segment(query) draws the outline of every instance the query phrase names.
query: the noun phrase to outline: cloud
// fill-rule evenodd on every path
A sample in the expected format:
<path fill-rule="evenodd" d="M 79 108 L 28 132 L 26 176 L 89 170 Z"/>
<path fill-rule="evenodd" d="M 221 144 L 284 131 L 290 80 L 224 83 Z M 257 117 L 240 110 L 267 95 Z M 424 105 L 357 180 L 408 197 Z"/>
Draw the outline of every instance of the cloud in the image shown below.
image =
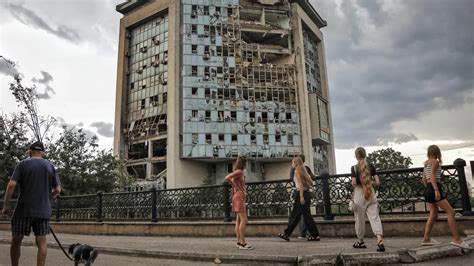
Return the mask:
<path fill-rule="evenodd" d="M 83 128 L 84 124 L 81 122 L 74 124 L 67 123 L 64 118 L 60 117 L 56 117 L 56 118 L 58 122 L 58 126 L 62 128 L 66 128 L 66 130 L 71 130 L 76 132 L 80 129 L 82 129 L 82 130 L 88 138 L 97 138 L 96 134 L 93 132 L 89 130 Z"/>
<path fill-rule="evenodd" d="M 54 89 L 48 84 L 52 81 L 53 81 L 53 78 L 51 74 L 45 71 L 42 70 L 40 71 L 43 77 L 44 78 L 39 79 L 34 77 L 32 80 L 32 82 L 33 82 L 44 85 L 45 87 L 44 92 L 42 93 L 38 92 L 38 90 L 36 90 L 37 95 L 39 99 L 49 99 L 52 97 L 51 94 L 56 94 Z"/>
<path fill-rule="evenodd" d="M 5 75 L 7 76 L 11 76 L 13 77 L 17 75 L 20 75 L 20 73 L 17 68 L 15 63 L 11 60 L 6 58 L 5 57 L 0 55 L 0 73 Z"/>
<path fill-rule="evenodd" d="M 109 138 L 111 138 L 114 136 L 113 125 L 112 123 L 102 122 L 94 122 L 89 126 L 97 128 L 97 133 L 102 136 Z"/>
<path fill-rule="evenodd" d="M 9 3 L 4 3 L 3 6 L 6 10 L 9 10 L 13 17 L 22 23 L 29 26 L 43 30 L 66 40 L 75 42 L 81 40 L 80 34 L 74 30 L 65 25 L 58 25 L 55 29 L 50 25 L 42 18 L 32 10 L 25 7 L 19 4 Z"/>
<path fill-rule="evenodd" d="M 395 1 L 375 1 L 359 0 L 331 1 L 311 1 L 322 17 L 327 20 L 328 26 L 324 28 L 326 56 L 331 97 L 335 143 L 338 148 L 349 148 L 355 145 L 376 145 L 382 143 L 411 141 L 424 135 L 424 128 L 401 128 L 392 126 L 405 121 L 423 120 L 423 114 L 438 110 L 443 111 L 456 109 L 460 106 L 472 100 L 474 77 L 474 52 L 472 26 L 474 22 L 472 15 L 472 1 L 468 0 L 445 1 L 441 0 Z M 465 136 L 462 132 L 471 130 L 469 123 L 459 128 L 448 128 L 451 139 L 459 139 Z M 431 122 L 439 126 L 440 120 Z"/>

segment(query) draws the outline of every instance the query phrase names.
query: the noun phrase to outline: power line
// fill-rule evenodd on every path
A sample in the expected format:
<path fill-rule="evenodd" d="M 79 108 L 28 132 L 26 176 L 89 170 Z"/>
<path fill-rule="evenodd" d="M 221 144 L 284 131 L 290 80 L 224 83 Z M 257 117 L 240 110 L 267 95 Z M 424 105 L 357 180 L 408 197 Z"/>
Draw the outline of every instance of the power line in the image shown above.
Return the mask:
<path fill-rule="evenodd" d="M 464 148 L 472 146 L 474 146 L 474 143 L 469 143 L 471 144 L 466 144 L 466 145 L 454 148 L 446 149 L 443 150 L 443 152 L 453 150 Z M 426 155 L 426 151 L 425 153 L 414 154 L 408 155 L 406 156 L 413 156 Z"/>

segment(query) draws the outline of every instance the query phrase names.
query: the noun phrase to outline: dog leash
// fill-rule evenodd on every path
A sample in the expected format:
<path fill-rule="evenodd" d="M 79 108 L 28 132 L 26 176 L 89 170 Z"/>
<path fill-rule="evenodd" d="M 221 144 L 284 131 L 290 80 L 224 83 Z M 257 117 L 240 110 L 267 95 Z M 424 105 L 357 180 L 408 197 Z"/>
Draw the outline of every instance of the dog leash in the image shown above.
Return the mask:
<path fill-rule="evenodd" d="M 62 250 L 63 252 L 69 260 L 74 261 L 68 254 L 65 250 L 62 245 L 58 239 L 56 235 L 52 229 L 51 226 L 48 226 L 50 231 L 58 244 Z"/>

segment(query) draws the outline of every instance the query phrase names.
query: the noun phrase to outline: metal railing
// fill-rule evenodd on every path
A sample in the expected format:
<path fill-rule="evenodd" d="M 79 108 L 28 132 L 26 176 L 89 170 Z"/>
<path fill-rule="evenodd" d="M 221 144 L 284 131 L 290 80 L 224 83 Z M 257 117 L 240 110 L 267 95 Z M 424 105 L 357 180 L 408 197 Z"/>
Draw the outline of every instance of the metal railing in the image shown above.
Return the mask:
<path fill-rule="evenodd" d="M 111 193 L 99 193 L 92 195 L 61 196 L 54 202 L 52 218 L 58 221 L 115 221 L 126 220 L 155 222 L 159 220 L 184 219 L 223 219 L 227 221 L 231 221 L 231 190 L 228 184 L 177 189 L 158 190 L 154 188 L 148 191 Z M 382 184 L 376 191 L 382 214 L 424 213 L 428 210 L 423 198 L 424 187 L 421 183 L 423 168 L 412 168 L 408 169 L 383 171 L 378 172 Z M 249 218 L 259 218 L 288 217 L 293 204 L 294 184 L 288 180 L 279 180 L 275 181 L 253 182 L 247 184 L 247 206 Z M 314 187 L 315 197 L 311 202 L 313 214 L 330 221 L 334 216 L 349 215 L 348 204 L 352 197 L 351 174 L 331 175 L 323 174 L 317 178 Z M 443 166 L 441 183 L 447 199 L 456 211 L 471 214 L 471 209 L 464 169 L 465 161 L 457 159 L 453 165 Z M 4 203 L 0 201 L 0 207 Z"/>

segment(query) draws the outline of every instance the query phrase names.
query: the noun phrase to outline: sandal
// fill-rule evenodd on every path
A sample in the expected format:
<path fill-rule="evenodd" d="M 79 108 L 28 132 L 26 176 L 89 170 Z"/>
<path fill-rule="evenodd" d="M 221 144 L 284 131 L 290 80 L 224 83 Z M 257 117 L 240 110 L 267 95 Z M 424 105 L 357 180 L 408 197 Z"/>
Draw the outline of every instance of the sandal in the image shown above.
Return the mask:
<path fill-rule="evenodd" d="M 320 241 L 320 237 L 318 236 L 309 236 L 307 239 L 307 241 Z"/>
<path fill-rule="evenodd" d="M 366 246 L 364 242 L 365 241 L 358 241 L 353 244 L 353 248 L 366 248 Z"/>
<path fill-rule="evenodd" d="M 280 233 L 278 236 L 283 239 L 287 241 L 291 241 L 290 240 L 289 236 L 284 233 Z"/>
<path fill-rule="evenodd" d="M 383 240 L 380 240 L 377 245 L 378 248 L 377 249 L 378 252 L 384 252 L 385 250 L 384 243 L 383 245 Z"/>

